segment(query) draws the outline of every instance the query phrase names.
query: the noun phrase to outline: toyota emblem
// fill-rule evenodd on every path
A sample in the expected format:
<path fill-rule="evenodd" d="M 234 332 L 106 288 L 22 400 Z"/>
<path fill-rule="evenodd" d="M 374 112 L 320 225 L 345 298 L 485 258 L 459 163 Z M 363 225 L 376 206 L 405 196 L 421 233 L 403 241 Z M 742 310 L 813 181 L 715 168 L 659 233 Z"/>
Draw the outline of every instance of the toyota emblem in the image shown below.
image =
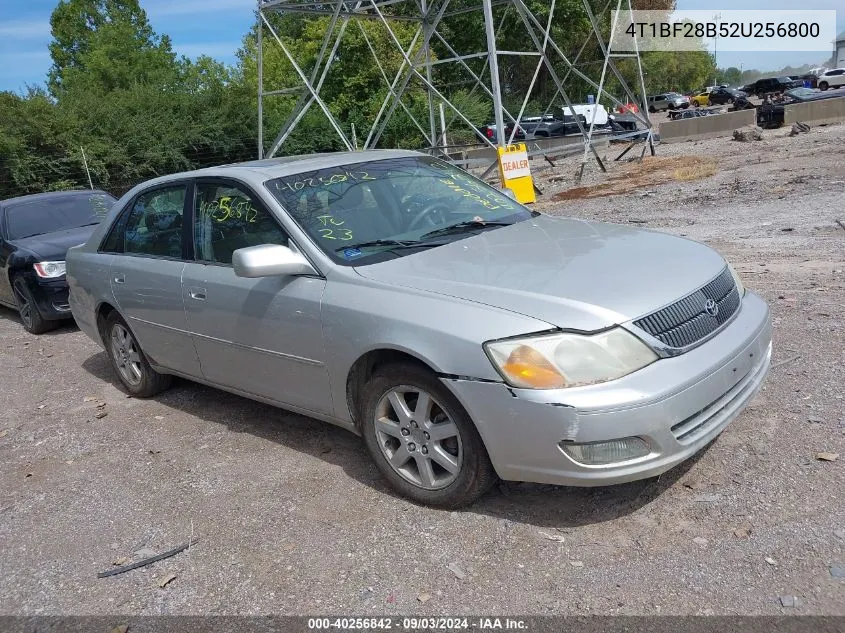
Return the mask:
<path fill-rule="evenodd" d="M 717 316 L 719 312 L 719 307 L 715 300 L 710 299 L 706 301 L 704 307 L 704 311 L 709 315 L 713 317 Z"/>

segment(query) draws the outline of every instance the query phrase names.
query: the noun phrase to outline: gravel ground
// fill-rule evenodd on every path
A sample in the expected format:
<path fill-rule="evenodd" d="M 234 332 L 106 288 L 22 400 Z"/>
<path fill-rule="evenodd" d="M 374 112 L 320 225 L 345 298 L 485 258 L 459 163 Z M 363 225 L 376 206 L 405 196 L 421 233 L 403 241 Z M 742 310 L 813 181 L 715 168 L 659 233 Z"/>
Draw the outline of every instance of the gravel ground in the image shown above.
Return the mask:
<path fill-rule="evenodd" d="M 845 614 L 845 579 L 835 579 L 828 566 L 845 563 L 845 327 L 845 231 L 834 222 L 842 218 L 844 126 L 829 126 L 791 139 L 784 130 L 765 132 L 763 142 L 738 143 L 725 139 L 658 147 L 660 157 L 714 156 L 719 162 L 719 173 L 704 180 L 668 183 L 625 196 L 548 203 L 577 166 L 566 162 L 540 176 L 545 211 L 624 223 L 634 220 L 653 228 L 707 242 L 724 253 L 773 308 L 776 364 L 763 391 L 721 437 L 694 459 L 656 479 L 600 490 L 504 483 L 476 505 L 458 513 L 418 507 L 390 494 L 355 436 L 334 427 L 184 381 L 151 401 L 127 398 L 117 386 L 105 354 L 72 325 L 38 338 L 25 334 L 12 311 L 0 310 L 0 569 L 3 614 L 458 614 Z M 193 535 L 201 540 L 187 553 L 119 576 L 97 580 L 96 572 L 185 543 Z M 840 453 L 838 461 L 818 461 L 818 452 Z M 600 181 L 592 167 L 586 182 Z M 627 166 L 610 161 L 616 174 Z M 553 172 L 564 182 L 547 183 Z"/>

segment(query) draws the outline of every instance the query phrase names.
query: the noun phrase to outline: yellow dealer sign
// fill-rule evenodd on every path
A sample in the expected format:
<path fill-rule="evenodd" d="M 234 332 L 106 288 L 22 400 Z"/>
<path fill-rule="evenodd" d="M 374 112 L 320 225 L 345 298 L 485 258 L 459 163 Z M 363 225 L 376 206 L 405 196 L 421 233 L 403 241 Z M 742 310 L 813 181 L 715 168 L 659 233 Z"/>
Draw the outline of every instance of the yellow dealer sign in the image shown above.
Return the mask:
<path fill-rule="evenodd" d="M 500 179 L 503 187 L 511 189 L 520 203 L 532 203 L 536 201 L 534 185 L 530 172 L 530 166 L 525 143 L 510 145 L 505 148 L 498 147 L 498 163 Z"/>

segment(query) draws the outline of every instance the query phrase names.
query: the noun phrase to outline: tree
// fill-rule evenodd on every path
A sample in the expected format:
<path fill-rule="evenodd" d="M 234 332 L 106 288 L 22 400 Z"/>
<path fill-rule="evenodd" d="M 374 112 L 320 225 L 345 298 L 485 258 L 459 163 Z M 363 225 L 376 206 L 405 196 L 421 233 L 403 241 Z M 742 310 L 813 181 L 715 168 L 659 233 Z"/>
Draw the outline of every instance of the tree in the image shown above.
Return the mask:
<path fill-rule="evenodd" d="M 52 94 L 56 95 L 74 79 L 105 89 L 125 88 L 134 83 L 145 83 L 163 78 L 174 66 L 175 58 L 169 38 L 157 36 L 150 25 L 145 12 L 140 7 L 137 0 L 61 0 L 51 16 L 51 31 L 53 38 L 49 48 L 53 63 L 49 73 L 48 84 Z"/>
<path fill-rule="evenodd" d="M 730 67 L 725 69 L 719 69 L 717 72 L 717 82 L 721 84 L 726 84 L 730 86 L 737 86 L 742 84 L 742 71 L 735 67 Z"/>

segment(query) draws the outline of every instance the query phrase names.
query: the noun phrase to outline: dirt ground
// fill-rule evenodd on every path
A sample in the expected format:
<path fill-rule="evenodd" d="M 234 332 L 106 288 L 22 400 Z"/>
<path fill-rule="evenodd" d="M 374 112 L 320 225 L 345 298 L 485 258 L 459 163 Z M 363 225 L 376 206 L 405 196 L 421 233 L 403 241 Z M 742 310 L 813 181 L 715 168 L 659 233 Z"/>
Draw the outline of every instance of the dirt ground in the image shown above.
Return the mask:
<path fill-rule="evenodd" d="M 716 174 L 695 180 L 669 177 L 621 195 L 553 200 L 574 182 L 577 159 L 540 173 L 541 211 L 639 225 L 706 242 L 721 251 L 740 271 L 747 286 L 770 302 L 774 319 L 774 365 L 764 390 L 719 439 L 694 459 L 657 479 L 600 490 L 504 483 L 472 508 L 453 513 L 418 507 L 393 495 L 370 463 L 358 438 L 332 426 L 184 381 L 154 400 L 129 399 L 118 387 L 105 354 L 72 325 L 38 338 L 25 334 L 13 312 L 0 309 L 0 602 L 4 614 L 595 614 L 845 614 L 845 579 L 835 579 L 830 566 L 845 563 L 845 231 L 834 220 L 845 219 L 845 126 L 829 126 L 790 139 L 788 130 L 766 131 L 762 142 L 738 143 L 728 139 L 658 146 L 658 156 L 681 167 L 716 160 Z M 193 536 L 200 540 L 188 553 L 115 577 L 97 579 L 97 572 L 180 545 Z M 620 148 L 605 149 L 613 178 L 637 166 L 613 161 Z M 586 185 L 605 183 L 593 165 L 587 172 Z M 839 453 L 836 462 L 816 459 L 818 452 Z"/>

